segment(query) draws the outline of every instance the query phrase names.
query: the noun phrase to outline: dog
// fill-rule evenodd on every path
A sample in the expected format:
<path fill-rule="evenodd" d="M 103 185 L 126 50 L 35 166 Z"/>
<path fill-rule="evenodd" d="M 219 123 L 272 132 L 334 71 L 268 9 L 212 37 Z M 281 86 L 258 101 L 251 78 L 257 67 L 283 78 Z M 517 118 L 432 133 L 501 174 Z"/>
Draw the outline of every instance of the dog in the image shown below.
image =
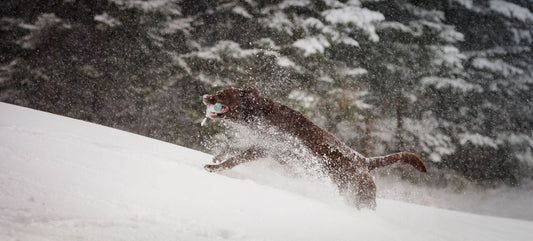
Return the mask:
<path fill-rule="evenodd" d="M 404 163 L 410 165 L 420 172 L 426 172 L 425 164 L 416 154 L 408 152 L 401 152 L 379 157 L 366 157 L 349 147 L 325 130 L 316 125 L 299 112 L 266 97 L 261 96 L 256 88 L 235 88 L 231 87 L 217 92 L 215 95 L 203 95 L 203 103 L 208 107 L 218 104 L 220 111 L 206 111 L 206 117 L 212 119 L 222 119 L 231 121 L 257 130 L 257 124 L 274 128 L 280 133 L 286 133 L 299 140 L 310 152 L 321 160 L 321 166 L 326 174 L 338 187 L 340 193 L 347 197 L 348 201 L 359 209 L 363 208 L 376 209 L 376 186 L 370 173 L 374 169 L 396 163 Z M 254 146 L 234 155 L 224 158 L 222 154 L 214 157 L 213 162 L 222 162 L 218 164 L 208 164 L 204 166 L 207 171 L 216 172 L 228 169 L 240 164 L 256 160 L 267 155 L 267 150 L 258 146 Z"/>

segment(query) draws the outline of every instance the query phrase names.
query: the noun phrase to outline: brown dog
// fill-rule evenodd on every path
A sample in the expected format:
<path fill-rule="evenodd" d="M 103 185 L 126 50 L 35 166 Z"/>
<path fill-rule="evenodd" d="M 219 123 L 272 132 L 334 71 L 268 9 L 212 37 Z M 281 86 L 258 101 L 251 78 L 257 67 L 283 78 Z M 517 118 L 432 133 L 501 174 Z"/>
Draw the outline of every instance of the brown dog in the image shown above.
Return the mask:
<path fill-rule="evenodd" d="M 259 124 L 275 128 L 278 132 L 292 135 L 322 161 L 321 165 L 326 173 L 339 188 L 340 192 L 348 198 L 355 206 L 374 209 L 376 205 L 376 186 L 369 172 L 376 168 L 399 162 L 410 164 L 419 171 L 426 172 L 426 168 L 423 162 L 417 155 L 407 152 L 396 153 L 385 156 L 367 158 L 346 145 L 325 130 L 314 124 L 300 113 L 270 99 L 259 95 L 256 89 L 247 89 L 229 88 L 218 92 L 214 95 L 203 95 L 203 101 L 205 105 L 214 105 L 219 102 L 222 106 L 220 111 L 206 113 L 206 116 L 212 119 L 225 119 L 253 128 Z M 239 164 L 255 160 L 262 157 L 266 154 L 264 149 L 260 147 L 252 147 L 246 151 L 222 160 L 220 155 L 215 157 L 214 161 L 224 161 L 217 165 L 206 165 L 205 169 L 212 172 L 231 168 Z"/>

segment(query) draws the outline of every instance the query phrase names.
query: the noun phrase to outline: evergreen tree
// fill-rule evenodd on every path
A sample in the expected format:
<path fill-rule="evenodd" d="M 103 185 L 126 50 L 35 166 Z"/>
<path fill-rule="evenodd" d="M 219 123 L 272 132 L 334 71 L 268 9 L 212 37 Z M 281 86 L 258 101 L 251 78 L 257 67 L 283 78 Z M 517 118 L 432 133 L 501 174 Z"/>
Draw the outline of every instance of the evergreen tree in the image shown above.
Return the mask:
<path fill-rule="evenodd" d="M 446 159 L 447 166 L 460 170 L 468 177 L 477 180 L 487 180 L 502 179 L 509 183 L 515 184 L 533 162 L 532 149 L 532 96 L 531 92 L 533 75 L 532 68 L 532 53 L 531 48 L 533 29 L 533 15 L 530 10 L 533 6 L 522 1 L 507 1 L 496 0 L 486 3 L 475 3 L 469 4 L 459 1 L 447 6 L 447 19 L 466 35 L 461 47 L 467 54 L 466 69 L 469 80 L 475 87 L 476 91 L 472 91 L 460 102 L 450 103 L 448 108 L 458 110 L 454 114 L 442 113 L 442 117 L 454 123 L 457 127 L 453 133 L 454 141 L 458 151 Z M 478 24 L 467 24 L 474 22 Z"/>
<path fill-rule="evenodd" d="M 370 8 L 384 13 L 386 20 L 378 26 L 378 33 L 381 37 L 380 42 L 362 49 L 366 49 L 360 56 L 371 70 L 371 74 L 366 80 L 376 96 L 377 106 L 381 110 L 376 120 L 384 130 L 376 130 L 377 134 L 384 133 L 390 134 L 376 136 L 385 147 L 387 152 L 410 149 L 421 153 L 426 160 L 437 162 L 442 161 L 442 156 L 453 152 L 454 148 L 445 130 L 446 128 L 433 111 L 441 103 L 431 102 L 435 98 L 427 94 L 428 89 L 454 87 L 462 80 L 458 77 L 464 75 L 462 63 L 465 57 L 454 45 L 463 40 L 463 35 L 455 30 L 454 27 L 445 23 L 445 17 L 442 11 L 427 9 L 414 5 L 409 1 L 395 1 L 393 2 L 370 2 L 365 5 Z M 389 133 L 395 133 L 394 137 Z"/>
<path fill-rule="evenodd" d="M 533 39 L 533 8 L 529 2 L 520 0 L 462 1 L 404 0 L 395 1 L 351 0 L 233 0 L 221 1 L 169 0 L 151 1 L 117 0 L 81 1 L 0 1 L 0 100 L 112 126 L 202 150 L 202 143 L 225 129 L 213 123 L 202 129 L 199 124 L 205 114 L 201 96 L 229 86 L 256 86 L 266 95 L 297 109 L 351 146 L 367 155 L 377 155 L 399 150 L 409 150 L 421 154 L 425 160 L 444 168 L 456 169 L 473 180 L 503 180 L 515 184 L 533 164 L 533 118 L 532 97 L 533 62 L 531 46 Z"/>

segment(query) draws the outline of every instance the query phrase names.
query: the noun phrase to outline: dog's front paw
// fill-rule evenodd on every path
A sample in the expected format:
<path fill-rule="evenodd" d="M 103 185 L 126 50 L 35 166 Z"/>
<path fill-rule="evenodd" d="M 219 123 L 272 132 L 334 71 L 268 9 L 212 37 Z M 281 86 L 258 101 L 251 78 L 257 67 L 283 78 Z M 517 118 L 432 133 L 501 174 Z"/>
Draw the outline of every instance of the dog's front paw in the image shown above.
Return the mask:
<path fill-rule="evenodd" d="M 210 172 L 216 172 L 221 170 L 222 168 L 218 165 L 214 165 L 208 164 L 204 166 L 204 169 Z"/>

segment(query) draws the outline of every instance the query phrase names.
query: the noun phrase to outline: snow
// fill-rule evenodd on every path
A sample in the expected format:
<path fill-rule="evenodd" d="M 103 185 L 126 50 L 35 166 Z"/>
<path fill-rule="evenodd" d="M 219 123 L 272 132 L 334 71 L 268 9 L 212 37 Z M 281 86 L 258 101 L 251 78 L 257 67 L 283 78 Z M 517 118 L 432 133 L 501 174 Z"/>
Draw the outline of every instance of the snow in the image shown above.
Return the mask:
<path fill-rule="evenodd" d="M 518 134 L 512 133 L 505 137 L 505 139 L 512 144 L 521 144 L 523 143 L 529 146 L 532 146 L 533 148 L 533 133 L 529 134 L 531 135 L 522 134 Z"/>
<path fill-rule="evenodd" d="M 329 83 L 334 83 L 334 79 L 330 76 L 326 74 L 322 73 L 321 74 L 317 79 L 324 82 Z"/>
<path fill-rule="evenodd" d="M 257 3 L 253 0 L 245 0 L 245 2 L 249 4 L 251 6 L 256 7 L 257 5 Z"/>
<path fill-rule="evenodd" d="M 245 18 L 252 18 L 253 16 L 249 14 L 247 10 L 242 7 L 238 6 L 236 6 L 236 7 L 232 9 L 232 13 L 233 12 L 244 17 Z"/>
<path fill-rule="evenodd" d="M 515 155 L 516 158 L 522 162 L 527 164 L 528 165 L 533 165 L 533 153 L 531 148 L 529 147 L 523 149 L 525 149 L 525 150 L 521 152 L 517 152 Z"/>
<path fill-rule="evenodd" d="M 355 100 L 354 103 L 354 105 L 358 108 L 362 110 L 369 109 L 371 109 L 373 106 L 364 102 L 363 100 Z"/>
<path fill-rule="evenodd" d="M 305 91 L 294 89 L 296 90 L 292 90 L 288 96 L 289 99 L 296 101 L 302 106 L 305 108 L 310 109 L 318 105 L 319 103 L 319 98 L 316 96 L 312 94 Z"/>
<path fill-rule="evenodd" d="M 279 4 L 280 9 L 284 9 L 292 7 L 305 7 L 311 4 L 311 1 L 309 0 L 285 0 Z"/>
<path fill-rule="evenodd" d="M 499 73 L 503 75 L 504 77 L 508 77 L 512 75 L 523 74 L 523 70 L 520 69 L 514 66 L 507 63 L 500 59 L 497 59 L 493 60 L 481 57 L 480 57 L 473 59 L 472 64 L 475 68 L 482 69 L 490 71 L 494 73 Z"/>
<path fill-rule="evenodd" d="M 348 45 L 355 46 L 353 47 L 358 47 L 360 46 L 358 42 L 352 38 L 348 37 L 342 37 L 340 41 L 345 44 Z"/>
<path fill-rule="evenodd" d="M 474 7 L 473 0 L 452 0 L 456 3 L 461 5 L 467 9 L 473 9 Z"/>
<path fill-rule="evenodd" d="M 419 17 L 423 19 L 425 19 L 429 22 L 437 23 L 441 23 L 441 21 L 445 19 L 445 15 L 443 11 L 435 10 L 429 10 L 416 6 L 412 4 L 405 4 L 404 7 L 406 10 Z"/>
<path fill-rule="evenodd" d="M 401 23 L 397 22 L 382 22 L 377 25 L 379 29 L 393 29 L 402 32 L 411 34 L 414 36 L 419 36 L 422 34 L 421 30 L 417 32 L 414 31 L 409 27 Z"/>
<path fill-rule="evenodd" d="M 197 151 L 118 130 L 64 117 L 7 104 L 0 102 L 0 217 L 0 240 L 356 240 L 531 240 L 533 223 L 528 221 L 471 214 L 423 206 L 397 201 L 378 199 L 378 209 L 374 211 L 359 211 L 346 205 L 334 191 L 315 181 L 282 175 L 267 162 L 250 163 L 219 174 L 206 172 L 202 166 L 210 162 L 211 156 Z"/>
<path fill-rule="evenodd" d="M 167 10 L 171 12 L 172 13 L 179 15 L 180 13 L 170 8 L 166 9 L 165 8 L 172 5 L 173 4 L 171 0 L 153 0 L 149 1 L 143 0 L 112 0 L 112 3 L 113 2 L 119 6 L 123 6 L 127 8 L 135 8 L 140 9 L 146 12 L 156 11 L 163 10 Z"/>
<path fill-rule="evenodd" d="M 270 28 L 283 32 L 287 33 L 287 34 L 292 36 L 293 34 L 293 29 L 295 29 L 295 27 L 292 21 L 288 18 L 286 14 L 281 11 L 276 11 L 273 15 L 272 13 L 272 18 L 268 18 L 268 17 L 260 19 L 261 22 Z M 264 12 L 263 12 L 263 14 L 268 14 Z"/>
<path fill-rule="evenodd" d="M 499 55 L 514 54 L 522 54 L 528 52 L 532 50 L 532 48 L 528 46 L 498 46 L 493 48 L 480 51 L 476 51 L 468 52 L 468 56 L 490 57 L 498 57 Z"/>
<path fill-rule="evenodd" d="M 317 19 L 313 17 L 309 17 L 311 18 L 306 18 L 304 21 L 304 25 L 307 26 L 315 28 L 320 29 L 324 28 L 325 25 L 318 19 Z"/>
<path fill-rule="evenodd" d="M 41 13 L 38 17 L 34 24 L 23 23 L 23 22 L 19 23 L 18 26 L 23 29 L 29 30 L 30 33 L 26 35 L 20 39 L 16 41 L 22 48 L 31 49 L 35 48 L 42 40 L 41 36 L 42 32 L 46 30 L 55 26 L 66 29 L 71 28 L 70 24 L 64 22 L 61 18 L 57 17 L 54 13 Z"/>
<path fill-rule="evenodd" d="M 488 146 L 493 148 L 496 149 L 499 147 L 497 146 L 503 143 L 500 140 L 486 136 L 482 135 L 478 133 L 463 133 L 459 135 L 459 140 L 461 145 L 465 145 L 466 143 L 470 143 L 477 146 Z"/>
<path fill-rule="evenodd" d="M 184 34 L 189 35 L 191 30 L 192 29 L 191 24 L 194 20 L 194 18 L 190 17 L 186 17 L 188 18 L 182 18 L 174 19 L 166 23 L 166 25 L 162 32 L 165 34 L 173 34 L 181 30 Z"/>
<path fill-rule="evenodd" d="M 515 155 L 518 159 L 524 163 L 525 163 L 530 166 L 533 166 L 533 155 L 532 151 L 533 145 L 533 133 L 529 133 L 531 135 L 510 133 L 510 134 L 499 136 L 498 135 L 498 139 L 503 140 L 514 146 L 515 146 L 519 147 L 520 151 L 518 151 Z"/>
<path fill-rule="evenodd" d="M 346 5 L 337 0 L 324 0 L 323 2 L 328 6 L 338 8 L 338 7 L 342 7 L 346 6 Z"/>
<path fill-rule="evenodd" d="M 21 28 L 32 31 L 35 30 L 40 30 L 48 26 L 54 25 L 63 22 L 62 20 L 53 13 L 44 13 L 40 15 L 39 16 L 34 25 L 25 23 L 20 23 L 19 26 Z"/>
<path fill-rule="evenodd" d="M 7 80 L 12 79 L 12 76 L 15 71 L 14 72 L 14 68 L 20 60 L 17 58 L 16 58 L 7 64 L 0 65 L 0 84 L 4 84 L 2 83 Z"/>
<path fill-rule="evenodd" d="M 281 56 L 277 58 L 277 63 L 279 66 L 286 67 L 296 67 L 296 64 L 287 57 L 283 56 Z"/>
<path fill-rule="evenodd" d="M 229 57 L 237 59 L 244 58 L 260 53 L 276 57 L 278 66 L 294 68 L 298 72 L 300 68 L 291 60 L 288 57 L 280 55 L 277 51 L 272 51 L 280 48 L 270 39 L 262 39 L 256 42 L 260 48 L 246 49 L 242 49 L 238 43 L 228 40 L 224 40 L 217 42 L 214 46 L 202 48 L 198 51 L 183 55 L 185 57 L 197 57 L 203 59 L 222 61 L 223 57 Z M 211 83 L 219 82 L 215 86 L 223 85 L 219 79 L 215 80 L 212 80 L 199 74 L 200 78 L 199 79 L 207 83 Z M 188 72 L 190 72 L 190 69 L 183 59 L 177 58 L 178 64 Z"/>
<path fill-rule="evenodd" d="M 363 68 L 344 68 L 339 71 L 342 75 L 347 76 L 358 76 L 363 75 L 368 73 L 368 70 L 367 70 Z"/>
<path fill-rule="evenodd" d="M 489 4 L 490 9 L 507 17 L 517 19 L 523 22 L 533 22 L 533 13 L 531 13 L 528 9 L 512 3 L 500 0 L 490 0 Z"/>
<path fill-rule="evenodd" d="M 375 42 L 379 40 L 379 37 L 375 31 L 374 21 L 375 22 L 381 21 L 385 19 L 384 15 L 378 12 L 372 11 L 368 9 L 354 6 L 347 6 L 342 8 L 326 10 L 321 13 L 327 21 L 334 24 L 352 24 L 357 27 L 365 31 L 369 35 L 369 39 Z"/>
<path fill-rule="evenodd" d="M 254 42 L 253 41 L 254 45 L 255 45 L 262 49 L 273 50 L 279 50 L 281 49 L 279 45 L 278 47 L 275 42 L 270 38 L 262 38 L 258 40 Z"/>
<path fill-rule="evenodd" d="M 458 78 L 446 78 L 434 76 L 429 76 L 431 77 L 425 77 L 420 80 L 420 81 L 423 86 L 429 86 L 427 85 L 435 86 L 436 89 L 450 88 L 455 91 L 456 90 L 466 93 L 467 92 L 473 91 L 482 92 L 483 88 L 479 85 L 470 83 L 462 79 Z"/>
<path fill-rule="evenodd" d="M 216 60 L 220 61 L 222 55 L 228 56 L 234 58 L 244 58 L 257 53 L 261 51 L 258 49 L 242 49 L 239 44 L 233 41 L 227 40 L 223 40 L 217 42 L 214 46 L 203 48 L 199 51 L 188 54 L 186 55 L 191 56 L 195 56 L 204 59 L 209 59 Z"/>
<path fill-rule="evenodd" d="M 508 29 L 512 32 L 514 41 L 515 43 L 519 44 L 522 42 L 526 42 L 524 43 L 529 44 L 533 42 L 533 34 L 532 32 L 528 30 L 514 29 Z"/>
<path fill-rule="evenodd" d="M 419 142 L 422 150 L 426 153 L 430 153 L 429 160 L 433 162 L 441 162 L 444 156 L 450 155 L 454 153 L 456 148 L 455 147 L 450 136 L 443 132 L 438 124 L 443 122 L 443 120 L 438 120 L 429 113 L 425 113 L 423 120 L 417 120 L 406 118 L 406 130 L 414 134 L 419 137 Z"/>
<path fill-rule="evenodd" d="M 462 41 L 464 41 L 464 35 L 461 33 L 457 31 L 456 31 L 454 26 L 446 25 L 443 28 L 442 32 L 439 33 L 439 37 L 443 40 L 449 43 L 456 43 Z"/>
<path fill-rule="evenodd" d="M 330 44 L 326 38 L 322 35 L 317 35 L 319 36 L 310 37 L 298 40 L 293 43 L 293 46 L 302 49 L 304 52 L 304 56 L 308 56 L 317 53 L 324 53 L 325 49 L 330 46 Z"/>
<path fill-rule="evenodd" d="M 121 22 L 118 20 L 109 15 L 105 12 L 101 13 L 103 14 L 96 15 L 94 16 L 94 20 L 98 22 L 100 22 L 109 26 L 109 27 L 113 27 L 121 25 Z"/>
<path fill-rule="evenodd" d="M 462 54 L 460 50 L 459 49 L 455 47 L 450 45 L 445 45 L 447 46 L 433 46 L 431 47 L 435 52 L 437 56 L 435 58 L 432 62 L 436 65 L 442 65 L 450 67 L 462 69 L 463 67 L 462 62 L 465 58 L 466 60 L 466 55 Z"/>

